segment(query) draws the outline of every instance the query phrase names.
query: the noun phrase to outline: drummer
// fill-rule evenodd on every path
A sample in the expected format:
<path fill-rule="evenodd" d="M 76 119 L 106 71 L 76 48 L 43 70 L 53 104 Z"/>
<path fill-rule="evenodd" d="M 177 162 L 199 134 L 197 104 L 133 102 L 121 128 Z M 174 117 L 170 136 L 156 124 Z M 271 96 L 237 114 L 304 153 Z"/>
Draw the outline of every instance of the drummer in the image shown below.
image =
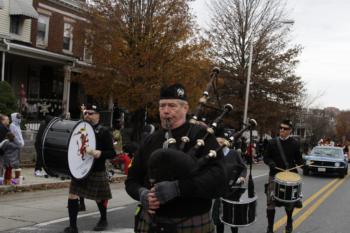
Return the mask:
<path fill-rule="evenodd" d="M 247 174 L 247 167 L 243 160 L 238 152 L 228 147 L 228 143 L 227 139 L 231 136 L 230 133 L 223 128 L 218 128 L 215 133 L 217 141 L 220 146 L 224 146 L 222 150 L 224 155 L 224 159 L 227 170 L 228 180 L 229 180 L 226 194 L 225 194 L 224 198 L 233 199 L 237 202 L 240 198 L 241 193 L 233 191 L 236 190 L 245 183 Z M 215 199 L 212 210 L 213 220 L 216 227 L 216 233 L 224 233 L 224 224 L 220 221 L 219 217 L 220 209 L 220 198 Z M 231 227 L 231 233 L 238 233 L 238 227 Z"/>
<path fill-rule="evenodd" d="M 279 131 L 279 136 L 269 141 L 267 148 L 264 154 L 264 161 L 270 168 L 268 184 L 266 184 L 267 206 L 267 216 L 268 222 L 267 233 L 273 233 L 273 229 L 275 213 L 275 206 L 284 206 L 287 216 L 287 222 L 285 230 L 286 233 L 291 233 L 293 230 L 293 221 L 292 216 L 294 207 L 301 207 L 301 203 L 300 201 L 293 203 L 284 203 L 278 202 L 274 200 L 271 194 L 273 190 L 273 184 L 274 176 L 279 172 L 276 167 L 284 169 L 292 168 L 303 163 L 302 156 L 300 150 L 300 146 L 299 142 L 294 139 L 291 135 L 293 129 L 293 125 L 291 120 L 286 120 L 281 121 Z M 297 169 L 293 169 L 292 172 L 298 173 Z"/>
<path fill-rule="evenodd" d="M 65 228 L 63 232 L 66 233 L 78 233 L 77 222 L 77 217 L 79 209 L 79 197 L 95 200 L 101 215 L 97 224 L 93 230 L 96 231 L 102 231 L 106 229 L 108 224 L 107 221 L 107 208 L 108 200 L 112 198 L 109 183 L 106 174 L 105 160 L 111 158 L 115 155 L 112 136 L 108 129 L 100 124 L 100 115 L 98 105 L 87 104 L 84 113 L 84 120 L 90 123 L 94 129 L 96 137 L 96 150 L 86 146 L 86 153 L 94 157 L 95 159 L 89 175 L 84 179 L 79 181 L 72 179 L 70 184 L 68 200 L 68 207 L 70 226 Z"/>

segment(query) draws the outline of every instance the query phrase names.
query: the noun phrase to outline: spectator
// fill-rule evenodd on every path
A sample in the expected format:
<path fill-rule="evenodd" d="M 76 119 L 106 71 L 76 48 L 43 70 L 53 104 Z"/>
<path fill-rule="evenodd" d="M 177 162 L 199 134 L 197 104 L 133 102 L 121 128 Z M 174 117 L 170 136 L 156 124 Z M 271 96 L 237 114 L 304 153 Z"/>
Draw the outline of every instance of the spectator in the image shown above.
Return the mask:
<path fill-rule="evenodd" d="M 19 160 L 19 155 L 20 145 L 18 145 L 15 141 L 15 135 L 10 132 L 9 131 L 6 135 L 6 139 L 4 140 L 0 143 L 0 147 L 4 152 L 4 165 L 6 169 L 4 177 L 4 184 L 7 185 L 11 185 L 12 173 L 12 168 L 18 169 L 20 161 Z"/>
<path fill-rule="evenodd" d="M 24 141 L 21 129 L 21 123 L 22 117 L 20 113 L 19 113 L 16 112 L 11 114 L 11 118 L 10 131 L 14 136 L 14 141 L 21 149 L 24 145 Z M 17 154 L 19 163 L 16 169 L 14 169 L 16 175 L 15 178 L 17 178 L 19 177 L 21 172 L 20 165 L 20 149 Z"/>
<path fill-rule="evenodd" d="M 1 114 L 0 115 L 0 143 L 5 139 L 6 135 L 9 131 L 9 117 L 7 115 Z M 4 163 L 3 158 L 4 153 L 3 150 L 0 149 L 0 177 L 4 176 L 3 175 L 3 170 L 4 168 L 3 161 Z"/>

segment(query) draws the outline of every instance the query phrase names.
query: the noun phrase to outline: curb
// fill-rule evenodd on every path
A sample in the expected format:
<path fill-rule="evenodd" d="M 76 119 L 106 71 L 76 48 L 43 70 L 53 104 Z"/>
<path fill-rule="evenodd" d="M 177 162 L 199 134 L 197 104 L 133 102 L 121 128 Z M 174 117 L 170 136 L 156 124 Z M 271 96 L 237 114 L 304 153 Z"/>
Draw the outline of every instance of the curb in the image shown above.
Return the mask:
<path fill-rule="evenodd" d="M 14 185 L 1 185 L 0 188 L 0 196 L 3 195 L 14 193 L 24 192 L 28 192 L 44 190 L 67 188 L 68 188 L 70 184 L 70 180 L 65 180 L 67 181 L 62 181 L 47 183 L 34 184 Z M 120 176 L 113 177 L 110 182 L 111 183 L 119 183 L 124 182 L 127 176 L 125 175 L 118 175 Z"/>

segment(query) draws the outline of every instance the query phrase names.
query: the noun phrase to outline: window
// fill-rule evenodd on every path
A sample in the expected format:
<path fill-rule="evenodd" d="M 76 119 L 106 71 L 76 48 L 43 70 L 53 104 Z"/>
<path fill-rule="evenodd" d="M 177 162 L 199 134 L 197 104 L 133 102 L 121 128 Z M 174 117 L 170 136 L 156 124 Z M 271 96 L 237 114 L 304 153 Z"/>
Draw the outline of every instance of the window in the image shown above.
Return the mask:
<path fill-rule="evenodd" d="M 64 23 L 64 27 L 63 44 L 63 50 L 70 52 L 72 52 L 72 50 L 73 44 L 72 46 L 73 40 L 73 36 L 72 31 L 73 33 L 73 28 L 71 24 L 67 23 Z"/>
<path fill-rule="evenodd" d="M 86 44 L 84 47 L 84 59 L 83 57 L 84 61 L 85 61 L 89 63 L 93 62 L 92 61 L 92 54 L 88 47 L 87 46 Z"/>
<path fill-rule="evenodd" d="M 16 15 L 10 17 L 10 33 L 18 35 L 21 35 L 22 31 L 22 28 L 24 21 L 23 17 Z"/>
<path fill-rule="evenodd" d="M 49 23 L 49 17 L 41 15 L 39 15 L 37 27 L 37 45 L 44 46 L 46 47 L 48 45 L 48 41 Z"/>
<path fill-rule="evenodd" d="M 86 30 L 85 35 L 84 52 L 83 56 L 83 60 L 88 63 L 92 63 L 92 50 L 91 52 L 90 47 L 94 37 L 90 30 Z"/>

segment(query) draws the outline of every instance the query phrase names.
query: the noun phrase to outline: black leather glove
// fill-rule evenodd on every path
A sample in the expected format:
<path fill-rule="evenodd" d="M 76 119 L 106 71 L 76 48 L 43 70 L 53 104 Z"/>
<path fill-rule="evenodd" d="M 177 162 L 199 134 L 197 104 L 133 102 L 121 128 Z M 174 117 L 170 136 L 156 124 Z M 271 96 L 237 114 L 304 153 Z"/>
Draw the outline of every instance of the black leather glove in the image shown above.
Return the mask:
<path fill-rule="evenodd" d="M 272 169 L 274 169 L 276 167 L 276 163 L 272 161 L 268 163 L 268 166 Z"/>
<path fill-rule="evenodd" d="M 163 182 L 156 183 L 155 186 L 155 194 L 161 205 L 171 200 L 180 195 L 180 191 L 178 185 L 178 181 L 161 181 Z"/>

